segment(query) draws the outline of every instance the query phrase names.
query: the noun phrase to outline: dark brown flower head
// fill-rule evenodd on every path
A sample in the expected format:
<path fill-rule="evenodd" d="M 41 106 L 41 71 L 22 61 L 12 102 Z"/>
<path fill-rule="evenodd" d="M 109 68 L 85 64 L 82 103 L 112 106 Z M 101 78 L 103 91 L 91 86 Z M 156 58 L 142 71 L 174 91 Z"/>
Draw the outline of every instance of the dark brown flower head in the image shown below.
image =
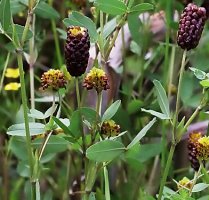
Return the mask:
<path fill-rule="evenodd" d="M 86 5 L 86 0 L 72 0 L 74 4 L 78 5 L 76 6 L 85 7 Z"/>
<path fill-rule="evenodd" d="M 187 50 L 194 49 L 198 44 L 204 27 L 206 19 L 206 9 L 203 7 L 199 7 L 193 3 L 189 3 L 185 8 L 182 14 L 181 15 L 179 23 L 179 28 L 177 36 L 177 42 L 180 47 Z"/>
<path fill-rule="evenodd" d="M 69 26 L 67 30 L 67 38 L 65 46 L 65 57 L 67 69 L 71 76 L 75 76 L 76 77 L 80 76 L 85 73 L 88 63 L 89 56 L 90 40 L 89 36 L 88 31 L 86 28 L 77 26 Z"/>
<path fill-rule="evenodd" d="M 117 136 L 120 132 L 120 126 L 117 124 L 112 120 L 108 120 L 104 122 L 103 121 L 101 128 L 101 134 L 106 137 L 110 137 Z"/>
<path fill-rule="evenodd" d="M 42 74 L 41 81 L 41 87 L 43 90 L 48 89 L 50 89 L 56 91 L 61 88 L 64 88 L 67 83 L 67 82 L 64 75 L 60 70 L 51 69 L 46 72 Z"/>
<path fill-rule="evenodd" d="M 198 159 L 198 150 L 197 152 L 198 141 L 202 136 L 203 135 L 199 132 L 194 132 L 189 135 L 188 144 L 188 153 L 189 159 L 191 163 L 191 167 L 196 171 L 198 171 L 198 170 L 200 166 Z"/>
<path fill-rule="evenodd" d="M 86 87 L 88 91 L 89 90 L 94 88 L 99 94 L 102 90 L 106 90 L 110 88 L 109 85 L 107 76 L 104 70 L 94 67 L 93 67 L 87 75 L 84 80 L 83 87 Z"/>

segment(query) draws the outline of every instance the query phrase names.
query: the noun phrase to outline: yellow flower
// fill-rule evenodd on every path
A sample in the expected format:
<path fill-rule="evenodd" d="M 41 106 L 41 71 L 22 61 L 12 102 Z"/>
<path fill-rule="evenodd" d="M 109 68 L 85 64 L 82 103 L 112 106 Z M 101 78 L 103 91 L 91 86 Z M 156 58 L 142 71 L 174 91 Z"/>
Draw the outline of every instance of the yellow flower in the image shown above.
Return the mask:
<path fill-rule="evenodd" d="M 184 189 L 182 188 L 187 189 L 191 189 L 192 185 L 192 181 L 189 181 L 191 180 L 186 177 L 183 178 L 183 179 L 179 181 L 177 185 L 178 187 L 178 189 Z"/>
<path fill-rule="evenodd" d="M 110 137 L 117 136 L 120 132 L 120 127 L 119 125 L 114 122 L 116 121 L 111 120 L 107 120 L 103 122 L 101 128 L 101 134 L 105 136 Z"/>
<path fill-rule="evenodd" d="M 83 87 L 86 87 L 88 91 L 89 90 L 94 88 L 98 93 L 102 91 L 102 90 L 106 90 L 110 88 L 108 81 L 107 75 L 106 74 L 104 70 L 94 67 L 93 67 L 87 75 L 84 80 Z"/>
<path fill-rule="evenodd" d="M 68 28 L 68 32 L 72 35 L 76 37 L 78 35 L 84 35 L 85 33 L 85 28 L 83 27 L 75 26 L 71 26 Z"/>
<path fill-rule="evenodd" d="M 5 75 L 5 77 L 10 78 L 18 78 L 19 76 L 19 69 L 17 68 L 15 69 L 11 68 L 7 68 Z"/>
<path fill-rule="evenodd" d="M 203 160 L 208 160 L 209 158 L 209 137 L 205 137 L 207 136 L 200 138 L 198 141 L 197 149 L 199 158 Z"/>
<path fill-rule="evenodd" d="M 9 91 L 10 90 L 17 91 L 21 86 L 21 84 L 16 82 L 12 82 L 10 83 L 6 85 L 5 84 L 4 90 Z"/>

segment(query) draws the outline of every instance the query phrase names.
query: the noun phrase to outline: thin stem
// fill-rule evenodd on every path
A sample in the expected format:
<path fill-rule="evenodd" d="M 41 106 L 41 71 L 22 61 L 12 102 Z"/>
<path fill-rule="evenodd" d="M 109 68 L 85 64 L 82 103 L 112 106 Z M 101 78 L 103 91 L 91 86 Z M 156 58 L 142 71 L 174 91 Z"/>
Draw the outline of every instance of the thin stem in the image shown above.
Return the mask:
<path fill-rule="evenodd" d="M 25 125 L 26 139 L 26 143 L 28 155 L 29 164 L 30 168 L 30 173 L 31 181 L 34 181 L 32 180 L 33 172 L 33 152 L 31 142 L 30 132 L 29 125 L 28 111 L 27 102 L 27 98 L 26 94 L 25 83 L 23 67 L 22 53 L 21 52 L 17 52 L 17 58 L 19 70 L 20 75 L 21 91 L 21 95 L 23 108 L 24 120 Z M 34 192 L 35 188 L 33 187 L 34 185 L 33 183 L 31 188 L 32 190 L 32 196 L 34 199 Z"/>
<path fill-rule="evenodd" d="M 194 187 L 194 185 L 195 185 L 197 181 L 201 171 L 202 166 L 201 164 L 197 172 L 195 170 L 195 174 L 192 182 L 191 183 L 191 187 L 189 191 L 189 195 L 191 196 L 192 195 L 192 191 Z"/>
<path fill-rule="evenodd" d="M 4 79 L 6 71 L 9 61 L 10 55 L 10 51 L 7 55 L 6 61 L 5 62 L 3 71 L 0 83 L 0 93 L 1 93 L 3 86 Z"/>
<path fill-rule="evenodd" d="M 111 200 L 110 193 L 109 180 L 107 167 L 105 165 L 104 168 L 104 174 L 105 188 L 105 200 Z"/>
<path fill-rule="evenodd" d="M 97 94 L 97 100 L 96 107 L 96 111 L 100 117 L 101 113 L 101 109 L 102 97 L 102 93 L 100 92 L 98 93 Z"/>
<path fill-rule="evenodd" d="M 79 84 L 79 78 L 77 77 L 75 79 L 76 87 L 76 91 L 77 103 L 79 109 L 80 107 L 80 97 Z"/>
<path fill-rule="evenodd" d="M 172 144 L 170 150 L 167 161 L 165 169 L 163 175 L 161 182 L 160 189 L 158 197 L 158 200 L 161 200 L 163 192 L 163 191 L 166 181 L 170 167 L 172 160 L 173 155 L 175 150 L 175 144 Z"/>
<path fill-rule="evenodd" d="M 55 46 L 56 53 L 58 65 L 59 65 L 59 69 L 62 65 L 62 58 L 60 48 L 58 36 L 56 28 L 56 24 L 54 20 L 51 20 L 51 24 L 54 38 Z"/>

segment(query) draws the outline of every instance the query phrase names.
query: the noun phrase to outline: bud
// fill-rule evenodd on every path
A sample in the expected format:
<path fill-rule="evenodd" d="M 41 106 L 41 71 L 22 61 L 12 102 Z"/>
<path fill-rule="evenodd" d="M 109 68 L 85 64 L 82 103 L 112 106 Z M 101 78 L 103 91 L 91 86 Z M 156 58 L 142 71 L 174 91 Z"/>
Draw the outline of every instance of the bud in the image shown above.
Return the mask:
<path fill-rule="evenodd" d="M 205 137 L 207 136 L 203 137 L 199 139 L 198 140 L 197 150 L 198 154 L 198 158 L 204 161 L 208 160 L 209 158 L 209 137 Z"/>
<path fill-rule="evenodd" d="M 112 120 L 108 120 L 104 122 L 103 121 L 101 128 L 101 134 L 107 137 L 111 137 L 116 136 L 120 133 L 120 127 L 119 125 L 115 123 L 116 122 Z"/>
<path fill-rule="evenodd" d="M 103 90 L 106 90 L 110 88 L 109 85 L 107 76 L 104 70 L 94 67 L 93 67 L 87 75 L 84 80 L 83 87 L 86 87 L 88 91 L 89 90 L 94 88 L 97 92 L 98 93 L 99 93 Z"/>
<path fill-rule="evenodd" d="M 188 153 L 189 159 L 191 163 L 191 167 L 196 171 L 198 171 L 198 170 L 200 166 L 198 159 L 198 150 L 197 152 L 198 141 L 202 136 L 203 135 L 199 132 L 197 133 L 192 133 L 189 135 L 188 144 L 188 151 L 189 151 Z"/>
<path fill-rule="evenodd" d="M 177 185 L 178 189 L 189 189 L 189 191 L 192 187 L 192 181 L 186 177 L 183 178 L 183 179 L 179 181 Z"/>
<path fill-rule="evenodd" d="M 80 76 L 85 73 L 88 63 L 89 56 L 90 40 L 89 36 L 88 31 L 86 28 L 77 26 L 69 26 L 67 30 L 67 38 L 65 46 L 65 57 L 67 69 L 71 76 L 75 76 L 76 77 Z"/>
<path fill-rule="evenodd" d="M 206 19 L 206 9 L 203 7 L 199 7 L 196 5 L 192 3 L 190 3 L 185 8 L 182 14 L 181 15 L 179 23 L 179 29 L 177 35 L 177 42 L 180 47 L 187 50 L 193 49 L 198 45 L 204 26 Z"/>
<path fill-rule="evenodd" d="M 58 70 L 51 69 L 46 72 L 42 74 L 41 81 L 41 87 L 43 90 L 48 89 L 50 89 L 56 91 L 61 88 L 64 88 L 67 83 L 67 81 L 65 79 L 63 72 L 62 72 L 59 70 Z"/>

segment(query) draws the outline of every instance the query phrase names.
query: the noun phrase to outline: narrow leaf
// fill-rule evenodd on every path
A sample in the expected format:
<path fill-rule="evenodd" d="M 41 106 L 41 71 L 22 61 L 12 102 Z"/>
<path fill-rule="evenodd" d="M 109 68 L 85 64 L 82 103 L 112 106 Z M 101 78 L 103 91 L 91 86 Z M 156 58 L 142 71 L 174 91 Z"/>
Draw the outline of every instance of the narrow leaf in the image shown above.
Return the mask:
<path fill-rule="evenodd" d="M 73 137 L 74 137 L 73 133 L 72 133 L 68 127 L 69 126 L 67 126 L 61 121 L 62 120 L 55 117 L 52 117 L 52 118 L 59 127 L 63 129 L 64 133 Z"/>
<path fill-rule="evenodd" d="M 143 108 L 141 110 L 144 112 L 150 113 L 152 115 L 157 117 L 161 119 L 171 119 L 169 117 L 162 113 L 154 111 L 155 110 L 147 110 Z"/>
<path fill-rule="evenodd" d="M 153 125 L 156 121 L 156 118 L 153 118 L 152 121 L 149 122 L 136 136 L 132 141 L 127 147 L 129 149 L 139 142 L 145 135 L 147 132 Z"/>
<path fill-rule="evenodd" d="M 10 0 L 1 0 L 0 5 L 0 22 L 4 31 L 8 31 L 7 30 L 9 27 L 11 23 L 11 17 L 12 17 L 11 13 L 10 4 Z"/>
<path fill-rule="evenodd" d="M 93 160 L 99 162 L 103 162 L 110 161 L 122 154 L 125 150 L 125 148 L 123 144 L 117 141 L 109 140 L 106 140 L 99 142 L 91 146 L 87 149 L 86 154 L 88 159 Z"/>
<path fill-rule="evenodd" d="M 201 183 L 199 183 L 195 185 L 194 186 L 192 190 L 193 193 L 202 191 L 209 187 L 209 184 Z"/>
<path fill-rule="evenodd" d="M 102 117 L 102 122 L 106 121 L 104 120 L 109 120 L 110 119 L 115 115 L 117 111 L 120 106 L 121 102 L 121 100 L 118 100 L 114 102 L 105 112 Z"/>
<path fill-rule="evenodd" d="M 169 118 L 170 118 L 170 114 L 169 105 L 168 99 L 166 95 L 166 93 L 160 82 L 156 80 L 154 80 L 153 83 L 154 83 L 157 95 L 158 102 L 163 113 Z"/>

